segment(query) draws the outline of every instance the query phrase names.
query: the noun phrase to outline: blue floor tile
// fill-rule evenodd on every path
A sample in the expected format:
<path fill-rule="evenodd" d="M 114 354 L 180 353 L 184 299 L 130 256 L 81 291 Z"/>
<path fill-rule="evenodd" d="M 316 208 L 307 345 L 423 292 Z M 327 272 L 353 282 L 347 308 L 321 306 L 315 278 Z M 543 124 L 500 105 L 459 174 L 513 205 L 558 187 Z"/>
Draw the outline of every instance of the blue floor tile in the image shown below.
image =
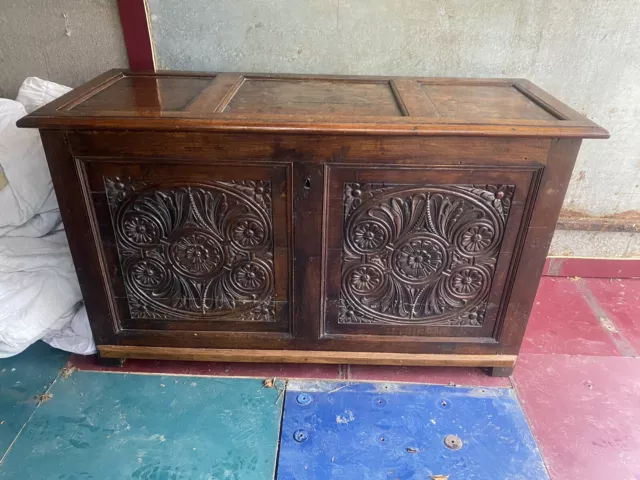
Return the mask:
<path fill-rule="evenodd" d="M 42 342 L 38 342 L 14 357 L 0 359 L 0 459 L 1 459 L 37 406 L 36 395 L 44 393 L 55 379 L 66 362 L 68 353 L 53 348 Z"/>
<path fill-rule="evenodd" d="M 548 479 L 542 460 L 523 413 L 511 389 L 485 388 L 465 388 L 428 385 L 369 384 L 340 384 L 304 382 L 290 382 L 286 395 L 278 467 L 278 480 L 331 479 L 412 479 L 429 480 L 430 476 L 459 480 Z M 454 448 L 461 442 L 461 448 L 454 450 L 444 444 L 449 435 Z"/>
<path fill-rule="evenodd" d="M 275 389 L 264 388 L 259 380 L 116 374 L 77 372 L 68 378 L 58 380 L 51 390 L 55 397 L 39 407 L 0 468 L 0 478 L 15 479 L 99 480 L 108 479 L 164 480 L 195 479 L 273 479 L 282 404 Z"/>

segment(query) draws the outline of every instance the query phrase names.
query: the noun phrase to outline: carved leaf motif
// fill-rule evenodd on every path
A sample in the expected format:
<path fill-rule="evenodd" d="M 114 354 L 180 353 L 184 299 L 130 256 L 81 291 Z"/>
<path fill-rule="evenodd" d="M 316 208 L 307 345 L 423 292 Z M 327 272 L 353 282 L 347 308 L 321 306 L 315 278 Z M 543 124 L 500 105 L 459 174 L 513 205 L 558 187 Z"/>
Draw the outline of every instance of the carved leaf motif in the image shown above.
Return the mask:
<path fill-rule="evenodd" d="M 131 193 L 138 189 L 143 188 L 148 184 L 146 182 L 139 180 L 133 180 L 129 177 L 114 177 L 110 178 L 105 178 L 105 187 L 110 207 L 117 208 L 121 202 L 125 200 Z"/>
<path fill-rule="evenodd" d="M 359 207 L 362 203 L 367 201 L 377 194 L 383 192 L 389 188 L 383 184 L 378 184 L 370 183 L 366 184 L 352 183 L 347 183 L 345 186 L 345 194 L 344 198 L 345 208 L 345 215 L 348 216 L 355 208 Z"/>
<path fill-rule="evenodd" d="M 502 214 L 506 222 L 509 212 L 513 195 L 515 191 L 515 187 L 512 185 L 474 185 L 471 187 L 466 187 L 473 193 L 481 197 L 493 206 L 496 210 Z"/>
<path fill-rule="evenodd" d="M 241 192 L 249 198 L 251 199 L 263 208 L 269 210 L 271 209 L 271 186 L 269 181 L 235 181 L 233 182 L 218 182 L 227 185 Z"/>
<path fill-rule="evenodd" d="M 345 218 L 342 258 L 342 282 L 338 323 L 366 323 L 414 325 L 482 326 L 489 293 L 511 201 L 515 188 L 511 185 L 486 185 L 481 187 L 464 185 L 431 186 L 356 184 L 345 184 L 344 197 Z"/>
<path fill-rule="evenodd" d="M 194 186 L 157 186 L 141 181 L 114 177 L 104 179 L 116 236 L 116 240 L 130 312 L 133 318 L 170 319 L 178 318 L 275 322 L 273 244 L 273 236 L 270 183 L 265 181 L 249 182 L 211 182 Z"/>

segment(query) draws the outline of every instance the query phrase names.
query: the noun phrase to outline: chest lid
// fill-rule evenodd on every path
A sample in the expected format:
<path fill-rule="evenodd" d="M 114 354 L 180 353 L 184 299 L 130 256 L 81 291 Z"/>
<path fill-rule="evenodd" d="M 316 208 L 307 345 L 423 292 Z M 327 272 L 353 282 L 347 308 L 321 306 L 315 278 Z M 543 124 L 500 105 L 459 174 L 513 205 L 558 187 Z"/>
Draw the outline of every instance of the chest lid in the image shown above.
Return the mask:
<path fill-rule="evenodd" d="M 20 127 L 51 128 L 226 131 L 384 134 L 401 135 L 468 135 L 608 138 L 608 132 L 526 80 L 518 79 L 476 79 L 393 77 L 167 72 L 145 73 L 111 70 L 18 121 Z"/>

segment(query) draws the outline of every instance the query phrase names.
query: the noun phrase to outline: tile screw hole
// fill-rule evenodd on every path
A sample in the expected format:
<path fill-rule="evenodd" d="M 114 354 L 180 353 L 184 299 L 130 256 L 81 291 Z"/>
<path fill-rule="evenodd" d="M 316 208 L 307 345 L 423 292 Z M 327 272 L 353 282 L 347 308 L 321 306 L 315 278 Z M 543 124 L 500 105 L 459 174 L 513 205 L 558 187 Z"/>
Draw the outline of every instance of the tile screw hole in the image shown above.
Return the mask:
<path fill-rule="evenodd" d="M 447 448 L 451 449 L 452 450 L 458 450 L 462 447 L 463 443 L 460 438 L 455 435 L 447 435 L 445 438 L 444 442 Z"/>

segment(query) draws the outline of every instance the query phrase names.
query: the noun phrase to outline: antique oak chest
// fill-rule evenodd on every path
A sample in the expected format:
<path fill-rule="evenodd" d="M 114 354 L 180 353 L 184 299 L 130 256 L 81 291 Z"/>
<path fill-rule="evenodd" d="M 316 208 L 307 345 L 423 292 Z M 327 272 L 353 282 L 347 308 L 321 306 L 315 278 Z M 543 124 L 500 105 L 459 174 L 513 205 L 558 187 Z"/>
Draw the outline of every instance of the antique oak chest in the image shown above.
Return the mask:
<path fill-rule="evenodd" d="M 462 79 L 313 76 L 181 72 L 139 73 L 112 70 L 19 121 L 19 127 L 39 127 L 96 343 L 102 358 L 167 358 L 197 360 L 483 366 L 495 375 L 509 375 L 515 363 L 546 256 L 580 144 L 583 138 L 607 138 L 609 133 L 527 81 L 516 79 Z"/>

